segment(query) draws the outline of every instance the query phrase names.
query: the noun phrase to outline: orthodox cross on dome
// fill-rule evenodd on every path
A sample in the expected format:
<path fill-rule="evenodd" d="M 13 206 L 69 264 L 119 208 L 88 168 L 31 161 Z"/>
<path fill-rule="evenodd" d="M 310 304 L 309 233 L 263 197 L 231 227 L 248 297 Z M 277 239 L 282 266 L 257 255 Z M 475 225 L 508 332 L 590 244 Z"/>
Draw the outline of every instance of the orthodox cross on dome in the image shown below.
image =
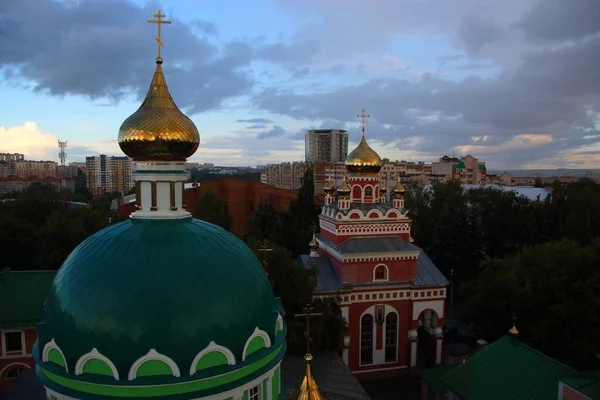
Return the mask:
<path fill-rule="evenodd" d="M 365 134 L 366 118 L 370 118 L 370 114 L 367 114 L 363 108 L 360 114 L 357 114 L 357 117 L 361 118 L 362 136 L 364 139 Z"/>
<path fill-rule="evenodd" d="M 268 241 L 265 239 L 259 246 L 258 251 L 263 253 L 263 261 L 265 272 L 266 272 L 268 264 L 267 261 L 267 252 L 269 252 L 273 251 L 273 249 L 269 247 Z"/>
<path fill-rule="evenodd" d="M 158 33 L 156 37 L 158 52 L 157 59 L 161 59 L 161 53 L 160 55 L 161 48 L 163 44 L 161 40 L 161 24 L 171 24 L 171 21 L 161 19 L 166 16 L 165 15 L 161 13 L 160 9 L 157 14 L 154 14 L 155 20 L 147 20 L 148 23 L 156 23 L 158 26 Z"/>
<path fill-rule="evenodd" d="M 314 307 L 308 305 L 302 309 L 303 313 L 294 315 L 297 318 L 305 318 L 306 328 L 305 332 L 306 342 L 306 356 L 310 355 L 310 344 L 312 340 L 310 334 L 310 318 L 313 318 L 322 316 L 322 313 L 314 313 Z"/>

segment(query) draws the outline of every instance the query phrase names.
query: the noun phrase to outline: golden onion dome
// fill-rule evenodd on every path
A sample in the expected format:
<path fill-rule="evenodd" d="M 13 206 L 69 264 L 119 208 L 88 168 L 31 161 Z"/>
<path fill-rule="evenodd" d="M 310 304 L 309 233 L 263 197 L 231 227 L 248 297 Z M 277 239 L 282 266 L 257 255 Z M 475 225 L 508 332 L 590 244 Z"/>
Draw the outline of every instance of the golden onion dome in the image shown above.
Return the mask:
<path fill-rule="evenodd" d="M 378 173 L 381 169 L 382 165 L 382 161 L 378 154 L 367 144 L 364 134 L 358 146 L 350 153 L 345 161 L 345 164 L 348 170 L 353 173 Z"/>
<path fill-rule="evenodd" d="M 393 195 L 398 196 L 404 196 L 405 192 L 405 188 L 404 187 L 401 183 L 400 176 L 397 177 L 397 182 L 393 189 L 392 190 Z"/>
<path fill-rule="evenodd" d="M 153 160 L 182 161 L 194 154 L 200 143 L 199 133 L 194 123 L 178 109 L 169 92 L 162 69 L 162 60 L 159 56 L 156 60 L 157 66 L 145 100 L 136 112 L 126 119 L 120 127 L 118 141 L 123 152 L 136 161 Z"/>
<path fill-rule="evenodd" d="M 304 377 L 300 385 L 293 393 L 289 398 L 289 400 L 328 400 L 324 394 L 319 387 L 316 380 L 312 374 L 311 367 L 311 362 L 314 357 L 310 354 L 306 354 L 304 358 L 306 364 Z"/>
<path fill-rule="evenodd" d="M 351 189 L 348 184 L 347 181 L 346 176 L 344 175 L 342 184 L 337 188 L 337 192 L 342 198 L 346 198 L 350 195 L 351 191 Z"/>
<path fill-rule="evenodd" d="M 380 192 L 385 193 L 386 193 L 387 189 L 387 184 L 386 179 L 381 178 L 379 182 L 379 188 Z"/>
<path fill-rule="evenodd" d="M 329 177 L 324 186 L 324 192 L 328 195 L 332 195 L 335 193 L 336 189 L 334 184 L 330 177 Z"/>
<path fill-rule="evenodd" d="M 318 248 L 318 243 L 316 239 L 316 234 L 313 230 L 313 234 L 312 239 L 309 244 L 310 249 L 313 250 L 317 250 Z"/>

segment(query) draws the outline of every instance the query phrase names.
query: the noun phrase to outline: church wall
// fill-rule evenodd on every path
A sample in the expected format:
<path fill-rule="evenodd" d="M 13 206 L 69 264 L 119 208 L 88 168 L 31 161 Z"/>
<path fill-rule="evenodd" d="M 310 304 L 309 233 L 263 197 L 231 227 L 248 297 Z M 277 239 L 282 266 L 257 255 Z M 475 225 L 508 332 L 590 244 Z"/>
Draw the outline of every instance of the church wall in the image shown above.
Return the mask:
<path fill-rule="evenodd" d="M 409 362 L 409 353 L 408 332 L 410 325 L 411 309 L 411 305 L 409 301 L 379 301 L 350 304 L 348 314 L 349 318 L 348 325 L 348 333 L 351 338 L 351 342 L 348 357 L 348 362 L 350 370 L 355 371 L 364 371 L 396 368 L 402 374 L 402 367 L 407 366 Z M 375 317 L 375 305 L 385 305 L 385 316 L 391 311 L 395 311 L 398 315 L 397 348 L 398 353 L 396 362 L 385 362 L 385 323 L 374 323 L 373 356 L 373 363 L 368 365 L 360 365 L 361 319 L 364 314 L 368 313 Z"/>
<path fill-rule="evenodd" d="M 343 282 L 357 283 L 374 282 L 374 268 L 380 265 L 387 267 L 388 275 L 387 281 L 408 281 L 416 277 L 417 259 L 398 260 L 366 261 L 362 262 L 344 263 L 336 259 L 332 260 Z"/>

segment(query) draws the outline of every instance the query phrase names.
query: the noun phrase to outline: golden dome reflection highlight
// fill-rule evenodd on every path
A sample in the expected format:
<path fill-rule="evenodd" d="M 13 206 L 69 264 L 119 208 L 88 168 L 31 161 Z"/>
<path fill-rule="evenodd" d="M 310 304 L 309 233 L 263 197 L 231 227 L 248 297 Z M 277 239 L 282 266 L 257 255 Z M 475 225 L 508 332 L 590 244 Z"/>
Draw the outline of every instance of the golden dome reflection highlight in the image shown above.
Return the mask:
<path fill-rule="evenodd" d="M 362 132 L 362 137 L 358 146 L 350 153 L 346 159 L 345 164 L 348 170 L 352 173 L 378 173 L 381 169 L 382 165 L 382 161 L 378 154 L 366 143 L 365 132 L 366 118 L 370 118 L 370 115 L 365 113 L 364 108 L 361 113 L 356 116 L 361 118 Z"/>

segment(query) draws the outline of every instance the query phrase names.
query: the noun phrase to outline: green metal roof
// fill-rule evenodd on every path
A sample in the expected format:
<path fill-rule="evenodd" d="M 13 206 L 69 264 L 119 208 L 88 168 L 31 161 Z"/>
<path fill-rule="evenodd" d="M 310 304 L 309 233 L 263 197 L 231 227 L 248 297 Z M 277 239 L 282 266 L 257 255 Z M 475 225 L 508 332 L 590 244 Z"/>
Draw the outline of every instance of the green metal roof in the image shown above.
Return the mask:
<path fill-rule="evenodd" d="M 417 371 L 418 375 L 427 382 L 429 387 L 438 393 L 444 395 L 446 394 L 447 390 L 443 383 L 439 379 L 459 365 L 447 365 L 441 367 L 421 369 Z"/>
<path fill-rule="evenodd" d="M 576 390 L 592 399 L 600 399 L 600 370 L 593 370 L 595 371 L 590 371 L 578 373 L 566 378 L 560 380 L 570 387 Z"/>
<path fill-rule="evenodd" d="M 459 162 L 461 163 L 453 164 L 452 167 L 454 169 L 464 169 L 466 168 L 463 162 Z"/>
<path fill-rule="evenodd" d="M 0 328 L 34 327 L 39 320 L 41 313 L 43 304 L 46 298 L 57 271 L 13 271 L 11 272 L 0 272 Z"/>
<path fill-rule="evenodd" d="M 480 349 L 469 359 L 439 378 L 441 383 L 464 400 L 528 400 L 532 398 L 537 400 L 556 399 L 558 391 L 558 382 L 561 377 L 568 376 L 574 373 L 573 369 L 526 345 L 513 336 L 506 336 Z"/>
<path fill-rule="evenodd" d="M 193 358 L 212 341 L 231 350 L 237 359 L 241 360 L 245 343 L 257 327 L 268 333 L 272 341 L 279 307 L 261 263 L 247 246 L 232 234 L 210 223 L 189 218 L 182 220 L 129 220 L 107 227 L 84 241 L 69 256 L 57 274 L 38 328 L 40 349 L 53 338 L 63 352 L 71 374 L 79 357 L 95 348 L 114 363 L 120 376 L 126 377 L 133 363 L 152 349 L 171 358 L 182 368 L 191 365 Z"/>

